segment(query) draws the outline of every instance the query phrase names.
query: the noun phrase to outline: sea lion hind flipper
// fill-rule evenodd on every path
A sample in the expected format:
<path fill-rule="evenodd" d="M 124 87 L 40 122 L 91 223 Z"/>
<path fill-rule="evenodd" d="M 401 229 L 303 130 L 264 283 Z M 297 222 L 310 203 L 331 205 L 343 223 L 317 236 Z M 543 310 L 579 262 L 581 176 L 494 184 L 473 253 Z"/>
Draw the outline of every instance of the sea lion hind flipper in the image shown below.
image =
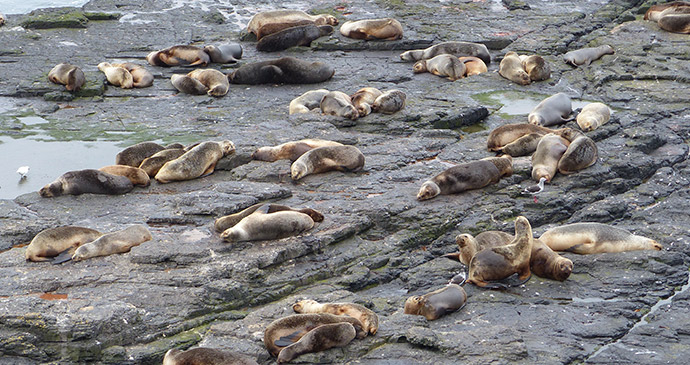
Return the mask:
<path fill-rule="evenodd" d="M 462 286 L 466 283 L 467 279 L 467 272 L 463 272 L 461 273 L 456 275 L 451 278 L 448 284 L 448 285 L 452 284 L 456 284 L 457 285 Z"/>
<path fill-rule="evenodd" d="M 54 265 L 60 264 L 71 260 L 74 252 L 74 249 L 75 248 L 71 247 L 63 251 L 52 259 L 51 263 Z"/>
<path fill-rule="evenodd" d="M 286 347 L 300 340 L 308 331 L 302 330 L 298 330 L 290 334 L 279 338 L 274 341 L 274 345 L 278 346 L 279 347 Z"/>

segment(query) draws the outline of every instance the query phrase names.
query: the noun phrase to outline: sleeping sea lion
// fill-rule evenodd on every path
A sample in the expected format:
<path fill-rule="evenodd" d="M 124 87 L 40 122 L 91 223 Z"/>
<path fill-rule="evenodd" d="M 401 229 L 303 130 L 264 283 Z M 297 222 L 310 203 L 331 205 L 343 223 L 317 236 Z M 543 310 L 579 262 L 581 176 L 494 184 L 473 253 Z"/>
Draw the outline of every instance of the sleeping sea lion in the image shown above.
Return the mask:
<path fill-rule="evenodd" d="M 508 124 L 502 125 L 492 130 L 489 134 L 487 141 L 487 147 L 489 151 L 500 151 L 507 145 L 523 136 L 534 133 L 542 135 L 557 132 L 548 128 L 537 125 L 525 123 L 518 123 L 516 124 Z"/>
<path fill-rule="evenodd" d="M 71 248 L 73 252 L 78 247 L 84 244 L 92 241 L 100 237 L 102 233 L 96 230 L 83 227 L 71 226 L 62 226 L 60 227 L 46 229 L 40 232 L 35 236 L 27 247 L 25 253 L 26 260 L 38 262 L 41 261 L 49 261 L 62 252 Z"/>
<path fill-rule="evenodd" d="M 468 56 L 460 57 L 459 56 L 459 60 L 465 64 L 466 70 L 465 76 L 469 76 L 476 75 L 487 72 L 488 70 L 485 62 L 478 57 Z"/>
<path fill-rule="evenodd" d="M 581 254 L 587 254 L 611 252 L 620 252 L 636 250 L 662 250 L 662 245 L 651 239 L 633 234 L 626 230 L 605 224 L 592 222 L 583 222 L 560 226 L 547 230 L 539 239 L 554 251 L 566 251 Z"/>
<path fill-rule="evenodd" d="M 298 180 L 310 174 L 316 174 L 333 170 L 342 171 L 353 172 L 361 170 L 365 163 L 365 157 L 357 147 L 351 146 L 344 145 L 340 146 L 327 146 L 315 148 L 306 152 L 291 164 L 291 176 L 293 180 Z"/>
<path fill-rule="evenodd" d="M 357 319 L 362 323 L 364 331 L 369 333 L 375 335 L 379 326 L 379 322 L 377 314 L 371 310 L 361 305 L 354 303 L 320 303 L 314 300 L 302 300 L 293 305 L 293 310 L 298 313 L 328 313 L 338 315 L 346 315 Z"/>
<path fill-rule="evenodd" d="M 80 261 L 88 258 L 111 255 L 112 254 L 129 252 L 132 247 L 137 246 L 144 242 L 151 240 L 152 236 L 148 229 L 143 225 L 139 224 L 130 226 L 122 230 L 105 234 L 93 241 L 80 246 L 76 250 L 72 258 L 73 261 Z"/>
<path fill-rule="evenodd" d="M 401 60 L 406 61 L 414 61 L 432 58 L 440 54 L 450 54 L 458 57 L 465 56 L 472 56 L 480 58 L 487 66 L 491 61 L 490 55 L 487 48 L 484 44 L 456 41 L 450 41 L 448 42 L 443 42 L 429 47 L 425 49 L 412 50 L 404 52 L 400 55 Z"/>
<path fill-rule="evenodd" d="M 262 207 L 267 208 L 263 211 L 267 214 L 282 211 L 292 211 L 302 213 L 307 215 L 315 222 L 320 222 L 324 220 L 323 214 L 311 208 L 295 209 L 285 205 L 260 203 L 251 206 L 239 212 L 216 219 L 214 223 L 214 228 L 217 232 L 221 233 L 230 228 L 231 228 L 248 216 L 255 212 Z M 268 205 L 268 208 L 263 206 Z"/>
<path fill-rule="evenodd" d="M 329 94 L 329 91 L 325 89 L 317 89 L 308 91 L 296 98 L 291 101 L 289 105 L 289 114 L 292 115 L 292 114 L 307 113 L 315 109 L 320 108 L 321 101 L 325 95 Z"/>
<path fill-rule="evenodd" d="M 369 19 L 354 21 L 346 21 L 340 28 L 340 32 L 343 36 L 354 39 L 375 40 L 397 40 L 403 38 L 403 30 L 400 22 L 391 18 L 382 18 L 378 19 Z"/>
<path fill-rule="evenodd" d="M 323 97 L 320 103 L 320 107 L 323 114 L 338 116 L 354 120 L 359 117 L 359 113 L 353 104 L 349 96 L 343 92 L 337 91 L 331 91 Z"/>
<path fill-rule="evenodd" d="M 154 178 L 162 166 L 169 161 L 176 159 L 183 155 L 187 151 L 183 148 L 169 148 L 158 152 L 142 161 L 139 168 L 146 172 L 150 178 Z"/>
<path fill-rule="evenodd" d="M 372 106 L 377 98 L 383 94 L 380 90 L 372 87 L 366 87 L 357 91 L 357 92 L 350 96 L 352 103 L 358 111 L 360 117 L 364 117 L 372 112 Z"/>
<path fill-rule="evenodd" d="M 209 141 L 201 143 L 194 147 L 178 158 L 168 162 L 163 165 L 155 176 L 156 180 L 161 183 L 168 183 L 174 181 L 179 181 L 188 180 L 212 173 L 217 163 L 221 158 L 234 152 L 235 148 L 234 144 L 228 140 L 220 142 Z"/>
<path fill-rule="evenodd" d="M 199 347 L 183 351 L 174 348 L 167 351 L 163 359 L 163 365 L 249 365 L 259 365 L 256 361 L 244 355 L 238 353 L 211 348 L 203 347 Z"/>
<path fill-rule="evenodd" d="M 195 69 L 186 75 L 197 80 L 208 89 L 207 94 L 211 96 L 216 96 L 218 97 L 226 95 L 229 89 L 229 82 L 227 76 L 218 70 L 212 69 Z"/>
<path fill-rule="evenodd" d="M 261 147 L 252 154 L 252 159 L 262 161 L 272 162 L 283 159 L 287 159 L 294 161 L 308 151 L 315 148 L 327 146 L 342 146 L 342 144 L 337 142 L 318 139 L 303 139 L 303 140 L 287 142 L 273 147 L 269 146 Z"/>
<path fill-rule="evenodd" d="M 127 178 L 131 181 L 133 185 L 145 187 L 150 185 L 150 179 L 148 174 L 143 170 L 139 168 L 123 165 L 110 165 L 99 168 L 99 171 L 102 171 L 112 175 L 123 176 Z"/>
<path fill-rule="evenodd" d="M 378 96 L 374 102 L 371 107 L 372 111 L 385 114 L 392 114 L 397 112 L 401 110 L 405 107 L 406 101 L 406 94 L 402 91 L 396 89 L 392 89 L 385 92 Z"/>
<path fill-rule="evenodd" d="M 467 295 L 464 289 L 460 286 L 456 284 L 450 284 L 442 288 L 420 296 L 413 296 L 408 298 L 404 305 L 404 314 L 422 315 L 428 320 L 435 320 L 446 314 L 456 311 L 465 305 L 467 299 Z"/>
<path fill-rule="evenodd" d="M 570 142 L 557 134 L 549 133 L 541 138 L 535 151 L 531 158 L 532 164 L 532 171 L 531 176 L 535 181 L 539 181 L 542 177 L 546 178 L 546 182 L 550 182 L 555 175 L 558 168 L 559 161 L 567 149 Z"/>
<path fill-rule="evenodd" d="M 68 91 L 78 91 L 85 83 L 85 77 L 83 71 L 78 67 L 74 65 L 66 63 L 62 63 L 53 67 L 48 74 L 48 77 L 51 82 L 64 85 Z"/>
<path fill-rule="evenodd" d="M 171 77 L 171 82 L 174 87 L 179 91 L 183 93 L 194 95 L 202 95 L 207 94 L 208 88 L 198 80 L 187 75 L 172 74 Z"/>
<path fill-rule="evenodd" d="M 151 156 L 160 151 L 166 149 L 165 147 L 153 142 L 142 142 L 126 148 L 116 155 L 115 164 L 120 165 L 125 165 L 134 167 L 138 167 L 144 159 Z"/>
<path fill-rule="evenodd" d="M 223 240 L 232 243 L 246 241 L 273 240 L 298 235 L 314 227 L 314 220 L 307 214 L 292 210 L 281 210 L 270 213 L 270 205 L 267 204 L 260 207 L 252 213 L 241 219 L 238 223 L 223 231 L 220 236 Z M 219 226 L 218 221 L 216 225 Z"/>
<path fill-rule="evenodd" d="M 506 54 L 502 60 L 499 65 L 499 74 L 503 77 L 517 84 L 522 85 L 527 85 L 531 83 L 531 78 L 524 69 L 521 61 L 517 53 L 511 51 Z"/>
<path fill-rule="evenodd" d="M 279 31 L 291 27 L 310 24 L 318 25 L 329 25 L 334 26 L 338 24 L 338 19 L 328 14 L 310 15 L 303 11 L 282 9 L 284 10 L 276 10 L 261 12 L 254 15 L 250 20 L 247 26 L 247 32 L 255 34 L 258 42 L 265 36 Z"/>
<path fill-rule="evenodd" d="M 133 81 L 133 87 L 138 88 L 142 88 L 152 86 L 153 82 L 153 75 L 147 70 L 143 66 L 130 62 L 112 64 L 112 66 L 125 68 L 131 74 Z"/>
<path fill-rule="evenodd" d="M 548 126 L 564 123 L 572 119 L 566 119 L 572 112 L 572 103 L 570 98 L 564 93 L 557 93 L 541 101 L 528 115 L 528 122 L 535 125 Z"/>
<path fill-rule="evenodd" d="M 146 58 L 149 63 L 154 66 L 162 66 L 166 67 L 171 66 L 197 66 L 206 67 L 210 62 L 210 56 L 201 48 L 189 45 L 178 45 L 161 50 L 149 53 Z"/>
<path fill-rule="evenodd" d="M 267 83 L 306 84 L 323 82 L 329 79 L 334 75 L 335 71 L 333 67 L 321 62 L 310 62 L 291 57 L 284 57 L 279 59 L 247 64 L 242 66 L 232 73 L 227 76 L 232 84 L 262 84 Z"/>
<path fill-rule="evenodd" d="M 561 136 L 570 142 L 566 150 L 558 162 L 558 171 L 563 174 L 570 174 L 588 167 L 596 163 L 598 156 L 598 150 L 594 141 L 582 133 L 573 129 L 569 129 Z"/>
<path fill-rule="evenodd" d="M 610 120 L 610 109 L 603 103 L 596 102 L 588 104 L 582 108 L 576 119 L 577 123 L 584 132 L 591 131 L 596 129 Z"/>
<path fill-rule="evenodd" d="M 269 52 L 274 52 L 283 50 L 297 46 L 310 46 L 311 42 L 323 36 L 329 35 L 333 33 L 334 28 L 329 25 L 322 25 L 318 26 L 313 24 L 308 24 L 284 29 L 280 31 L 263 37 L 257 43 L 256 48 L 258 51 Z"/>
<path fill-rule="evenodd" d="M 551 70 L 550 67 L 542 57 L 538 55 L 522 55 L 524 56 L 519 56 L 522 66 L 525 71 L 530 77 L 531 81 L 541 81 L 549 79 L 551 74 Z"/>
<path fill-rule="evenodd" d="M 455 56 L 447 54 L 441 54 L 430 59 L 422 60 L 416 62 L 413 67 L 414 73 L 419 73 L 428 72 L 435 75 L 448 78 L 449 80 L 454 81 L 458 79 L 463 78 L 466 73 L 466 68 L 465 63 Z"/>
<path fill-rule="evenodd" d="M 43 197 L 54 197 L 62 195 L 78 195 L 86 193 L 117 195 L 129 192 L 133 189 L 133 185 L 127 177 L 112 175 L 98 170 L 90 169 L 84 170 L 70 171 L 62 175 L 55 181 L 47 185 L 40 189 L 39 194 Z"/>
<path fill-rule="evenodd" d="M 592 62 L 600 58 L 604 55 L 613 54 L 615 53 L 614 49 L 609 45 L 603 45 L 598 47 L 591 47 L 567 52 L 564 56 L 564 61 L 569 64 L 573 66 L 577 67 L 581 65 L 588 65 Z"/>

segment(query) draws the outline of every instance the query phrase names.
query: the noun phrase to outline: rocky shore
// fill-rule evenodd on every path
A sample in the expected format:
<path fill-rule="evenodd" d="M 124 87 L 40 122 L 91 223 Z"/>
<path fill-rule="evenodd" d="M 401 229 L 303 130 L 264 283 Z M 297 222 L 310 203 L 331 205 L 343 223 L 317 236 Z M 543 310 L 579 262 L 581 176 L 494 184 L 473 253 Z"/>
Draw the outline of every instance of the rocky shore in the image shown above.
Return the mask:
<path fill-rule="evenodd" d="M 289 7 L 334 15 L 342 20 L 393 16 L 403 24 L 404 39 L 390 42 L 348 40 L 337 33 L 306 46 L 270 54 L 256 52 L 254 42 L 243 40 L 244 54 L 240 64 L 286 56 L 327 62 L 337 69 L 333 79 L 318 85 L 233 85 L 223 98 L 177 94 L 169 78 L 188 69 L 145 66 L 156 76 L 153 87 L 127 90 L 105 85 L 98 62 L 131 61 L 144 65 L 146 53 L 177 44 L 203 45 L 248 39 L 242 31 L 253 13 L 278 7 L 278 2 L 161 1 L 132 3 L 113 0 L 93 0 L 81 8 L 39 10 L 26 15 L 5 14 L 8 22 L 0 28 L 0 96 L 13 105 L 0 115 L 0 134 L 19 135 L 26 128 L 17 117 L 35 114 L 49 121 L 44 132 L 54 136 L 66 131 L 90 138 L 118 135 L 129 144 L 147 140 L 188 143 L 209 140 L 233 140 L 238 152 L 222 160 L 212 175 L 191 181 L 152 185 L 121 196 L 84 195 L 41 198 L 35 191 L 0 203 L 0 364 L 67 363 L 159 364 L 167 349 L 206 346 L 241 352 L 264 364 L 274 363 L 261 341 L 266 325 L 292 312 L 291 305 L 301 299 L 356 302 L 375 310 L 381 322 L 378 333 L 344 347 L 298 357 L 295 363 L 436 364 L 475 363 L 685 363 L 690 353 L 689 230 L 690 36 L 662 31 L 656 23 L 642 20 L 645 10 L 657 1 L 634 0 L 401 2 L 397 0 L 291 3 Z M 563 254 L 575 263 L 571 277 L 562 283 L 533 276 L 526 284 L 503 291 L 483 290 L 467 284 L 467 306 L 434 322 L 402 313 L 405 298 L 442 287 L 465 266 L 439 256 L 456 250 L 455 235 L 490 230 L 511 231 L 517 215 L 527 216 L 537 236 L 549 228 L 566 223 L 593 221 L 611 224 L 657 240 L 665 250 L 589 255 Z M 514 159 L 515 174 L 487 188 L 420 202 L 414 199 L 421 183 L 452 165 L 493 155 L 485 149 L 489 130 L 501 125 L 526 121 L 526 113 L 510 113 L 523 99 L 540 100 L 561 91 L 574 99 L 605 102 L 613 109 L 612 121 L 587 135 L 596 141 L 600 155 L 597 164 L 570 176 L 558 175 L 535 200 L 521 191 L 532 182 L 529 156 Z M 127 253 L 60 265 L 26 262 L 23 248 L 41 229 L 70 224 L 111 232 L 136 223 L 147 224 L 154 238 Z M 327 217 L 306 235 L 276 241 L 227 244 L 213 230 L 214 219 L 263 201 L 316 209 Z M 323 138 L 357 146 L 367 158 L 363 171 L 309 176 L 295 183 L 290 180 L 290 163 L 250 161 L 249 155 L 258 147 L 304 138 Z M 365 86 L 405 91 L 408 106 L 394 115 L 373 114 L 354 121 L 315 114 L 288 116 L 289 101 L 310 89 L 323 88 L 351 93 Z M 412 74 L 412 64 L 399 61 L 399 52 L 450 39 L 485 43 L 493 56 L 488 73 L 451 82 L 430 74 Z M 499 59 L 508 51 L 541 54 L 552 67 L 551 79 L 526 86 L 512 84 L 497 73 Z M 47 73 L 55 64 L 67 61 L 81 66 L 87 76 L 86 88 L 74 95 L 47 81 Z M 617 53 L 577 69 L 564 63 L 561 55 L 571 49 L 609 44 Z M 220 71 L 229 72 L 238 65 L 222 65 Z"/>

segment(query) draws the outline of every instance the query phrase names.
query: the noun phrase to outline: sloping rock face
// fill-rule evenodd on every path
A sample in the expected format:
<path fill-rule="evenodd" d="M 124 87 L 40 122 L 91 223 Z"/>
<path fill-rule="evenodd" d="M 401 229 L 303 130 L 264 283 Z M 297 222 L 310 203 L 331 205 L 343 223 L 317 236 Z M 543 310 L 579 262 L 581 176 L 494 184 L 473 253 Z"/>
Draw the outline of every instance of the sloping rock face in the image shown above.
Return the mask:
<path fill-rule="evenodd" d="M 147 67 L 156 77 L 152 88 L 126 90 L 104 85 L 97 63 L 127 60 L 143 64 L 146 53 L 177 44 L 212 44 L 238 40 L 252 14 L 280 6 L 279 2 L 168 1 L 135 3 L 95 0 L 84 6 L 81 13 L 118 13 L 103 20 L 90 19 L 83 29 L 24 29 L 17 26 L 32 16 L 10 14 L 0 33 L 0 97 L 12 98 L 16 108 L 0 115 L 0 127 L 5 135 L 24 128 L 13 116 L 32 112 L 51 121 L 50 128 L 92 134 L 118 131 L 135 133 L 139 139 L 190 142 L 231 139 L 238 153 L 222 160 L 213 174 L 196 180 L 139 188 L 123 196 L 81 195 L 44 199 L 33 193 L 0 202 L 0 361 L 20 364 L 41 362 L 142 364 L 159 363 L 170 347 L 212 346 L 244 353 L 265 364 L 274 362 L 260 341 L 267 324 L 290 313 L 296 300 L 351 301 L 370 307 L 381 319 L 378 333 L 344 347 L 299 357 L 295 362 L 364 363 L 683 363 L 690 355 L 688 269 L 690 209 L 688 147 L 690 136 L 690 36 L 666 32 L 640 17 L 653 1 L 506 1 L 404 2 L 393 0 L 309 3 L 314 13 L 331 12 L 342 20 L 393 16 L 404 25 L 404 39 L 392 42 L 354 41 L 335 34 L 305 47 L 272 54 L 257 53 L 251 41 L 241 41 L 245 52 L 240 64 L 287 55 L 326 62 L 337 69 L 333 79 L 318 85 L 232 85 L 225 98 L 176 94 L 168 78 L 189 69 Z M 527 216 L 537 235 L 559 224 L 588 221 L 608 223 L 657 240 L 665 250 L 579 256 L 565 253 L 574 263 L 573 274 L 564 283 L 534 277 L 522 286 L 496 292 L 465 285 L 469 297 L 465 308 L 433 322 L 401 312 L 406 297 L 440 288 L 465 267 L 440 255 L 456 251 L 455 235 L 490 230 L 511 231 L 517 215 Z M 557 175 L 537 199 L 521 193 L 531 182 L 529 156 L 514 159 L 515 174 L 483 189 L 418 202 L 415 197 L 421 183 L 454 164 L 491 156 L 485 146 L 489 131 L 499 125 L 526 121 L 526 113 L 510 114 L 484 97 L 506 92 L 543 98 L 561 91 L 584 100 L 602 101 L 614 109 L 612 121 L 587 135 L 596 141 L 600 155 L 596 165 L 571 175 Z M 25 262 L 23 245 L 42 229 L 70 224 L 111 232 L 135 223 L 147 223 L 155 238 L 123 254 L 58 265 Z M 214 219 L 262 201 L 316 209 L 327 218 L 305 235 L 280 240 L 225 244 L 213 230 Z M 357 146 L 366 155 L 365 169 L 356 173 L 331 172 L 291 182 L 289 161 L 250 162 L 248 156 L 258 147 L 304 138 L 323 138 Z M 364 86 L 405 91 L 408 106 L 396 115 L 373 114 L 352 122 L 314 114 L 288 116 L 289 101 L 310 89 L 324 88 L 352 93 Z M 451 39 L 486 43 L 493 58 L 488 73 L 451 82 L 430 74 L 412 75 L 412 64 L 399 62 L 399 52 Z M 515 85 L 497 74 L 499 59 L 510 51 L 541 54 L 551 66 L 552 78 L 526 86 Z M 87 75 L 87 94 L 73 95 L 47 81 L 47 71 L 64 60 L 81 66 Z M 609 43 L 617 52 L 575 69 L 562 61 L 562 54 L 570 50 Z M 211 65 L 227 73 L 237 65 Z"/>

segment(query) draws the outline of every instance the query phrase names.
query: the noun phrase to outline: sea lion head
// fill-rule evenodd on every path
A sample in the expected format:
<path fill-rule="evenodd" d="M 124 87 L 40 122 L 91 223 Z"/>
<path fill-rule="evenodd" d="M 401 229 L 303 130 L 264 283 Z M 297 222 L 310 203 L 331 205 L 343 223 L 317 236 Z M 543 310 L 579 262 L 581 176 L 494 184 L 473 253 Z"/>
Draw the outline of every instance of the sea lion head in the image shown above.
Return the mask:
<path fill-rule="evenodd" d="M 219 143 L 223 152 L 223 156 L 227 156 L 235 151 L 235 147 L 234 143 L 228 140 L 225 140 Z"/>
<path fill-rule="evenodd" d="M 528 121 L 530 124 L 537 125 L 543 125 L 543 124 L 545 121 L 544 117 L 539 114 L 530 114 L 528 117 Z"/>
<path fill-rule="evenodd" d="M 406 61 L 411 61 L 418 60 L 423 56 L 424 50 L 412 50 L 401 53 L 400 56 L 401 60 Z"/>
<path fill-rule="evenodd" d="M 160 58 L 161 51 L 154 51 L 150 53 L 145 57 L 148 63 L 154 66 L 167 66 Z"/>
<path fill-rule="evenodd" d="M 42 188 L 39 191 L 40 196 L 45 197 L 53 197 L 58 196 L 62 194 L 63 190 L 62 182 L 60 181 L 56 181 L 46 185 Z"/>
<path fill-rule="evenodd" d="M 421 308 L 423 308 L 425 300 L 424 296 L 412 296 L 407 299 L 404 305 L 404 314 L 412 314 L 416 315 L 420 313 Z"/>
<path fill-rule="evenodd" d="M 427 71 L 427 69 L 426 60 L 419 60 L 421 61 L 417 61 L 413 66 L 413 72 L 416 73 L 422 73 Z"/>
<path fill-rule="evenodd" d="M 656 250 L 662 250 L 663 248 L 663 246 L 656 241 L 649 239 L 650 243 L 651 249 Z"/>
<path fill-rule="evenodd" d="M 423 183 L 417 195 L 417 200 L 421 201 L 430 199 L 440 194 L 440 188 L 435 182 L 431 181 L 427 181 Z"/>
<path fill-rule="evenodd" d="M 78 91 L 85 83 L 85 76 L 82 70 L 77 67 L 75 67 L 67 73 L 67 83 L 65 86 L 68 91 Z"/>
<path fill-rule="evenodd" d="M 291 176 L 293 180 L 298 180 L 305 176 L 307 173 L 307 167 L 305 163 L 300 161 L 295 161 L 291 166 Z"/>
<path fill-rule="evenodd" d="M 91 245 L 83 245 L 79 247 L 78 247 L 72 257 L 72 260 L 76 262 L 79 261 L 83 260 L 89 257 L 91 257 Z"/>
<path fill-rule="evenodd" d="M 265 161 L 274 161 L 275 156 L 274 149 L 273 147 L 261 147 L 254 151 L 251 156 L 252 160 Z"/>
<path fill-rule="evenodd" d="M 553 268 L 553 275 L 555 280 L 561 281 L 565 281 L 569 277 L 572 272 L 573 266 L 573 262 L 569 259 L 560 256 L 560 259 L 555 261 Z"/>
<path fill-rule="evenodd" d="M 307 299 L 308 300 L 303 300 L 299 301 L 293 305 L 293 310 L 298 313 L 302 313 L 306 308 L 307 307 L 312 306 L 317 304 L 319 303 L 313 300 Z"/>
<path fill-rule="evenodd" d="M 319 19 L 315 20 L 315 25 L 329 25 L 333 26 L 338 25 L 339 22 L 338 19 L 331 15 L 325 14 L 321 14 Z"/>
<path fill-rule="evenodd" d="M 469 234 L 461 234 L 457 236 L 456 237 L 456 242 L 457 244 L 461 249 L 466 247 L 474 242 L 474 238 Z"/>

